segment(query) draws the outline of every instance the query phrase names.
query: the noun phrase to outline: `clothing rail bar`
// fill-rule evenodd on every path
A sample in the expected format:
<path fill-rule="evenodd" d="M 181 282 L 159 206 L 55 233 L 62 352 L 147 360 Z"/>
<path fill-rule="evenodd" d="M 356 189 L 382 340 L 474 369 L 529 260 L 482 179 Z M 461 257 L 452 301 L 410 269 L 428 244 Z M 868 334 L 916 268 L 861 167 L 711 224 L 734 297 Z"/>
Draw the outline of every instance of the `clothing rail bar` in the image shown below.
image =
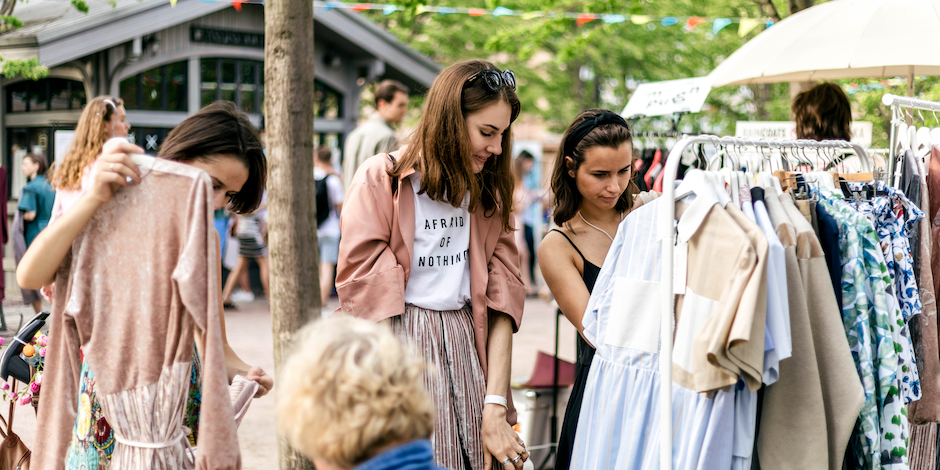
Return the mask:
<path fill-rule="evenodd" d="M 903 121 L 903 115 L 900 111 L 901 108 L 910 109 L 924 110 L 936 112 L 940 110 L 940 102 L 935 102 L 931 101 L 899 96 L 891 94 L 885 94 L 882 98 L 882 103 L 891 108 L 892 116 L 889 143 L 888 161 L 887 161 L 889 181 L 894 181 L 897 156 L 897 150 L 898 138 L 897 131 L 898 125 Z"/>
<path fill-rule="evenodd" d="M 882 103 L 887 106 L 894 106 L 913 109 L 917 109 L 931 111 L 940 111 L 940 103 L 936 102 L 901 96 L 890 94 L 885 94 L 882 98 Z"/>
<path fill-rule="evenodd" d="M 863 171 L 872 171 L 872 166 L 867 154 L 861 146 L 845 141 L 781 140 L 757 140 L 709 135 L 685 137 L 678 142 L 669 153 L 665 162 L 663 188 L 659 233 L 667 234 L 662 240 L 662 263 L 660 285 L 662 300 L 660 363 L 661 384 L 660 389 L 660 470 L 672 470 L 672 427 L 672 357 L 674 304 L 673 287 L 673 248 L 676 240 L 675 223 L 675 184 L 677 171 L 683 152 L 692 145 L 700 143 L 729 146 L 745 146 L 775 149 L 790 148 L 826 148 L 853 149 L 860 158 Z"/>

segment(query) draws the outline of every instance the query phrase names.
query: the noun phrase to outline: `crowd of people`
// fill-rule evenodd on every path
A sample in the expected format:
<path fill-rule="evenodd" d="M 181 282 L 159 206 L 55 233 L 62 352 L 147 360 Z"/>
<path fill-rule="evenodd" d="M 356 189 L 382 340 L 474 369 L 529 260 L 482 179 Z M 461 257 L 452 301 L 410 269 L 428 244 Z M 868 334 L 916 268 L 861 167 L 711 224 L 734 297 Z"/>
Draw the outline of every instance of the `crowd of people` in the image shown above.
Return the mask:
<path fill-rule="evenodd" d="M 299 332 L 279 382 L 277 409 L 279 431 L 320 468 L 376 470 L 385 468 L 522 469 L 530 454 L 512 425 L 517 421 L 510 391 L 512 337 L 522 323 L 525 297 L 538 293 L 537 279 L 543 279 L 563 314 L 578 329 L 576 376 L 558 443 L 556 469 L 568 469 L 584 390 L 595 349 L 581 334 L 581 318 L 620 222 L 632 210 L 657 197 L 633 184 L 635 162 L 630 125 L 615 112 L 592 108 L 577 115 L 565 132 L 550 175 L 550 191 L 538 191 L 534 157 L 527 151 L 512 159 L 512 126 L 522 112 L 514 73 L 483 60 L 471 60 L 444 68 L 431 87 L 414 131 L 400 145 L 395 130 L 407 112 L 408 88 L 392 80 L 375 85 L 375 114 L 346 138 L 341 168 L 330 148 L 320 145 L 313 156 L 322 300 L 337 294 L 342 308 Z M 130 128 L 121 100 L 102 95 L 89 101 L 82 114 L 72 146 L 53 174 L 43 155 L 27 153 L 22 168 L 28 182 L 20 196 L 16 218 L 23 241 L 16 274 L 25 302 L 40 310 L 43 295 L 52 299 L 57 269 L 71 252 L 73 242 L 89 221 L 121 188 L 140 183 L 143 172 L 131 157 L 145 151 L 129 142 L 105 145 L 112 137 L 126 137 Z M 156 156 L 201 169 L 212 179 L 216 260 L 237 246 L 237 260 L 218 296 L 226 308 L 252 289 L 246 278 L 251 261 L 259 265 L 264 293 L 268 295 L 266 165 L 262 136 L 232 103 L 217 102 L 192 115 L 169 134 Z M 78 365 L 81 402 L 70 443 L 64 447 L 40 443 L 39 468 L 109 469 L 114 436 L 95 394 L 95 372 L 84 362 Z M 191 384 L 183 419 L 191 446 L 198 443 L 203 340 L 197 333 L 193 346 Z M 245 363 L 227 343 L 220 304 L 227 378 L 241 375 L 259 384 L 259 397 L 275 386 L 267 372 Z M 810 95 L 794 114 L 804 121 L 832 114 Z M 536 246 L 541 205 L 549 206 L 554 227 Z"/>

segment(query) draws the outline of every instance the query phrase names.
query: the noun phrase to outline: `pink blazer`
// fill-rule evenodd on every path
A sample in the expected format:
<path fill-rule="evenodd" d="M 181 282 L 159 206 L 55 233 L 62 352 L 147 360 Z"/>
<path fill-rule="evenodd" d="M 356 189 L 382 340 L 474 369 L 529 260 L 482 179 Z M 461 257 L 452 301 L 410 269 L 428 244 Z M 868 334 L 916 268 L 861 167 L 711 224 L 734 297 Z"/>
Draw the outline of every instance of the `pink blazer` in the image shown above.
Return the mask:
<path fill-rule="evenodd" d="M 413 257 L 415 229 L 414 190 L 409 178 L 415 171 L 411 169 L 401 176 L 396 194 L 392 194 L 392 180 L 387 171 L 392 165 L 385 153 L 369 158 L 358 170 L 347 192 L 341 216 L 342 236 L 339 251 L 336 284 L 343 312 L 357 317 L 379 321 L 404 313 L 404 295 Z M 522 282 L 513 232 L 503 231 L 500 218 L 494 213 L 487 217 L 482 209 L 471 214 L 470 225 L 471 234 L 470 245 L 471 298 L 476 348 L 484 374 L 487 370 L 486 351 L 489 309 L 510 315 L 516 332 L 521 324 L 526 290 Z M 515 413 L 510 409 L 510 418 L 513 423 Z"/>

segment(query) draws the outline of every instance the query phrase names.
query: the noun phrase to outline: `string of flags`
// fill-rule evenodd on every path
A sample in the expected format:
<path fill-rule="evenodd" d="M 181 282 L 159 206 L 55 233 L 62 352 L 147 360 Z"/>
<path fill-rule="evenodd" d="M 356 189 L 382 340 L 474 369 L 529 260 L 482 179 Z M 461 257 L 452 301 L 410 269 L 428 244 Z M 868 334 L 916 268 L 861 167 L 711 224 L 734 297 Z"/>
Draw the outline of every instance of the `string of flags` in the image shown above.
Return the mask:
<path fill-rule="evenodd" d="M 500 6 L 493 9 L 461 7 L 418 5 L 416 9 L 417 14 L 466 15 L 473 17 L 489 16 L 494 17 L 520 17 L 525 20 L 540 18 L 562 18 L 573 19 L 579 27 L 595 21 L 599 21 L 608 24 L 618 24 L 627 23 L 652 29 L 680 25 L 687 31 L 691 32 L 704 25 L 711 25 L 711 34 L 715 35 L 732 25 L 738 24 L 738 37 L 744 37 L 762 25 L 766 28 L 773 26 L 774 21 L 769 18 L 677 16 L 664 16 L 600 13 L 572 12 L 530 11 L 515 10 Z M 314 6 L 320 13 L 333 9 L 344 9 L 358 12 L 369 11 L 381 11 L 386 15 L 406 10 L 405 7 L 392 4 L 354 3 L 314 0 Z M 263 4 L 265 0 L 200 0 L 204 2 L 231 2 L 237 11 L 241 11 L 242 4 Z M 174 7 L 177 0 L 169 0 Z"/>
<path fill-rule="evenodd" d="M 895 77 L 893 78 L 877 79 L 862 83 L 852 83 L 842 86 L 848 95 L 852 95 L 859 92 L 874 91 L 882 90 L 888 88 L 894 88 L 908 85 L 906 78 L 900 77 Z M 926 77 L 916 77 L 919 79 L 926 79 Z"/>

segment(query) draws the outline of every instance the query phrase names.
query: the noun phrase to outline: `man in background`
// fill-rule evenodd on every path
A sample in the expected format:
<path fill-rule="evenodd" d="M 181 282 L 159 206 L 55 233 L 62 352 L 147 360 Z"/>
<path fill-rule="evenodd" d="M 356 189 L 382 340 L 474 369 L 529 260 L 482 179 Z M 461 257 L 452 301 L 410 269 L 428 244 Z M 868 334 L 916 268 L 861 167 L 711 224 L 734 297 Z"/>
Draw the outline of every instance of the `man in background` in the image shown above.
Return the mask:
<path fill-rule="evenodd" d="M 394 132 L 393 126 L 400 123 L 407 111 L 409 89 L 399 82 L 392 80 L 384 80 L 375 87 L 375 98 L 376 112 L 364 123 L 352 131 L 347 138 L 344 146 L 343 157 L 343 181 L 345 188 L 349 188 L 356 171 L 365 160 L 377 154 L 389 152 L 397 149 L 399 145 Z"/>

